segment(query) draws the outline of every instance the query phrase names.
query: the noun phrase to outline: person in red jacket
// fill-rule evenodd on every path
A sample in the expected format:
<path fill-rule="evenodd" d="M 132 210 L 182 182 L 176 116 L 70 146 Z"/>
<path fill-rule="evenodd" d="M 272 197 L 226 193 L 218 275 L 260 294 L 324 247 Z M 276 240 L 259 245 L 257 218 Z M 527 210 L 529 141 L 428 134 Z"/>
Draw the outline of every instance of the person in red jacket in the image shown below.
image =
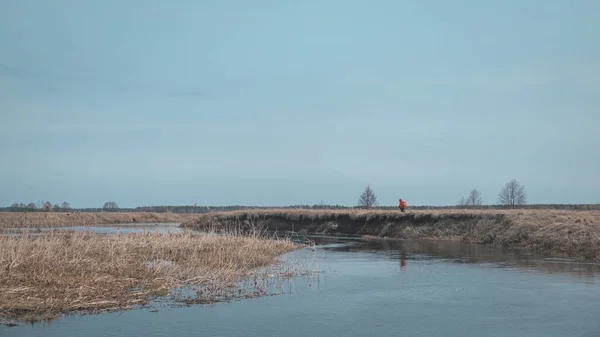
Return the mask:
<path fill-rule="evenodd" d="M 400 208 L 401 212 L 405 212 L 405 210 L 407 206 L 407 202 L 401 198 L 399 200 L 399 205 L 398 207 Z"/>

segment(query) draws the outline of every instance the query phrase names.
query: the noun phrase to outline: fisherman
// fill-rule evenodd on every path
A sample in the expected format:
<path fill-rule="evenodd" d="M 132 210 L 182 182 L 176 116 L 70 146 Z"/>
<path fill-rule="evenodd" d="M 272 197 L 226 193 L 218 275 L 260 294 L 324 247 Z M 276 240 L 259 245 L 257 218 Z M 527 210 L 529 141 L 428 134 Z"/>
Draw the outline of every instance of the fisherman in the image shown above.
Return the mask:
<path fill-rule="evenodd" d="M 405 210 L 407 206 L 407 202 L 401 198 L 399 200 L 399 205 L 398 207 L 400 208 L 401 212 L 405 212 Z"/>

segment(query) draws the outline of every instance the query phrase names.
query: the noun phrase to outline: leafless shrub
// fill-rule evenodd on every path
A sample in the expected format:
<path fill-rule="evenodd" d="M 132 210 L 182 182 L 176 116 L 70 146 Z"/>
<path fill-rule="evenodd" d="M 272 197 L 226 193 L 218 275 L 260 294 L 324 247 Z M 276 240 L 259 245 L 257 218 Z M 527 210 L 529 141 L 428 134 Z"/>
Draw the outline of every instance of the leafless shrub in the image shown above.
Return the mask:
<path fill-rule="evenodd" d="M 526 203 L 526 195 L 524 191 L 524 186 L 519 183 L 515 178 L 507 182 L 501 191 L 498 196 L 498 202 L 501 204 L 510 206 L 512 208 L 517 205 L 522 205 Z"/>
<path fill-rule="evenodd" d="M 367 186 L 364 191 L 359 198 L 357 206 L 361 207 L 366 209 L 378 206 L 378 203 L 377 198 L 370 186 Z"/>
<path fill-rule="evenodd" d="M 104 202 L 103 209 L 106 211 L 117 210 L 119 208 L 116 202 L 114 201 Z"/>

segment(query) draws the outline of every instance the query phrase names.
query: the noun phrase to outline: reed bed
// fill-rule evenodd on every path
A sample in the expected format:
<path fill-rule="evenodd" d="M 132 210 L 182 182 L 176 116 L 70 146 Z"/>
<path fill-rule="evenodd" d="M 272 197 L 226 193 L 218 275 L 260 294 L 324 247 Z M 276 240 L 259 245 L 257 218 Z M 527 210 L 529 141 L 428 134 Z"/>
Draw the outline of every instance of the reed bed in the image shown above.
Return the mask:
<path fill-rule="evenodd" d="M 108 235 L 68 231 L 37 235 L 23 232 L 18 236 L 0 236 L 0 321 L 6 323 L 12 320 L 35 321 L 52 319 L 61 315 L 75 312 L 90 313 L 129 309 L 148 304 L 153 299 L 163 296 L 179 301 L 194 302 L 209 302 L 230 298 L 257 295 L 255 288 L 245 292 L 238 285 L 245 280 L 264 276 L 265 267 L 277 265 L 278 256 L 301 247 L 288 239 L 274 239 L 258 234 L 244 236 L 186 232 L 180 233 L 140 233 Z"/>

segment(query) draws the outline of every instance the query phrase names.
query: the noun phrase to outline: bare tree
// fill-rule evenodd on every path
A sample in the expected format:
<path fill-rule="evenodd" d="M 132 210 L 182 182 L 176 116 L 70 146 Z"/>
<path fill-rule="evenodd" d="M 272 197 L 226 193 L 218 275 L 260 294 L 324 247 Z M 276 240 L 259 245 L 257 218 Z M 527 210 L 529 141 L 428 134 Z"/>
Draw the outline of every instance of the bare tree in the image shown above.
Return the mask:
<path fill-rule="evenodd" d="M 467 198 L 463 197 L 462 196 L 459 202 L 458 201 L 458 206 L 478 206 L 482 205 L 483 201 L 481 194 L 478 190 L 474 189 L 472 189 L 468 197 Z"/>
<path fill-rule="evenodd" d="M 108 201 L 110 202 L 106 202 L 103 207 L 104 210 L 114 210 L 119 208 L 116 202 L 112 201 Z"/>
<path fill-rule="evenodd" d="M 65 202 L 62 203 L 61 207 L 63 210 L 64 211 L 71 211 L 72 209 L 69 203 L 65 201 Z"/>
<path fill-rule="evenodd" d="M 44 211 L 49 212 L 47 211 L 52 211 L 52 204 L 48 201 L 47 201 L 43 203 L 43 207 Z"/>
<path fill-rule="evenodd" d="M 521 185 L 515 178 L 507 182 L 501 191 L 498 196 L 498 202 L 501 204 L 510 206 L 512 209 L 516 205 L 522 205 L 526 203 L 526 195 L 524 191 L 524 185 Z"/>
<path fill-rule="evenodd" d="M 361 195 L 358 201 L 358 206 L 364 208 L 369 208 L 374 207 L 378 205 L 377 197 L 376 196 L 370 187 L 371 186 L 367 186 L 364 191 Z"/>
<path fill-rule="evenodd" d="M 469 206 L 478 206 L 482 205 L 483 201 L 481 194 L 477 189 L 473 189 L 470 193 L 468 198 L 466 200 L 466 205 Z"/>
<path fill-rule="evenodd" d="M 37 208 L 37 205 L 34 203 L 32 202 L 28 204 L 27 207 L 28 208 L 34 210 L 38 209 Z"/>

